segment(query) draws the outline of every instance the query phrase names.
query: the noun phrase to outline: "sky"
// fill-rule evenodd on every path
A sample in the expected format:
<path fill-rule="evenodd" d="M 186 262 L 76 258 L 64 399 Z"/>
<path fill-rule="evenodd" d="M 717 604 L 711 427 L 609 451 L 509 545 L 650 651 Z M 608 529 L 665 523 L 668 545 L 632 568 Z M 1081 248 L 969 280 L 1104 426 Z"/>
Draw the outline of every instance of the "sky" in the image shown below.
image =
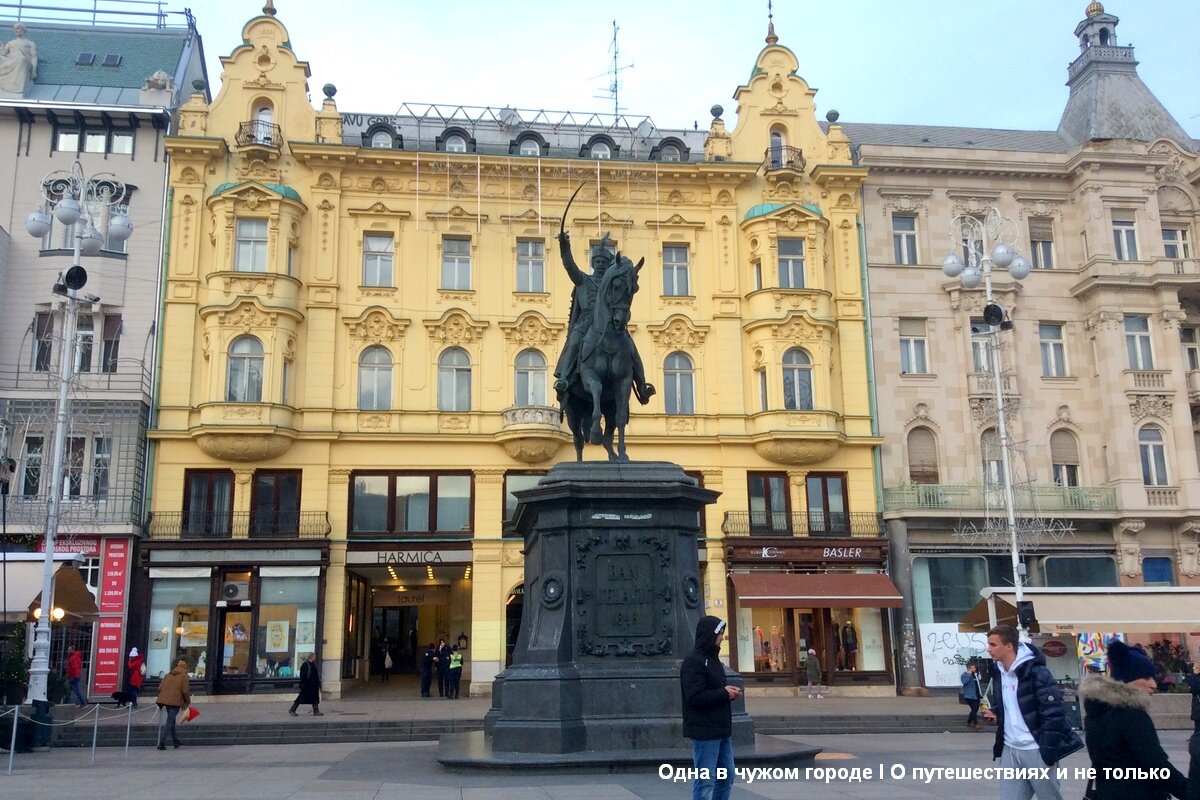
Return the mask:
<path fill-rule="evenodd" d="M 406 102 L 612 113 L 611 82 L 613 19 L 619 27 L 620 107 L 630 118 L 650 117 L 660 128 L 707 127 L 711 105 L 723 105 L 727 124 L 735 122 L 733 91 L 748 78 L 767 31 L 767 3 L 744 0 L 608 0 L 604 3 L 459 0 L 444 3 L 425 0 L 338 0 L 276 0 L 278 19 L 287 27 L 295 53 L 310 64 L 312 102 L 320 103 L 324 83 L 336 84 L 340 111 L 392 115 Z M 800 75 L 815 89 L 819 117 L 836 108 L 845 122 L 902 123 L 1055 130 L 1067 97 L 1066 67 L 1079 53 L 1073 30 L 1083 18 L 1087 0 L 840 0 L 776 0 L 773 19 L 780 42 L 798 55 Z M 1124 0 L 1107 3 L 1106 10 L 1119 16 L 1118 45 L 1134 45 L 1140 76 L 1191 136 L 1200 139 L 1200 49 L 1195 46 L 1196 0 Z M 261 12 L 262 0 L 192 0 L 191 6 L 203 39 L 214 96 L 220 82 L 220 58 L 239 46 L 242 24 Z M 189 3 L 168 1 L 167 8 L 178 9 Z"/>

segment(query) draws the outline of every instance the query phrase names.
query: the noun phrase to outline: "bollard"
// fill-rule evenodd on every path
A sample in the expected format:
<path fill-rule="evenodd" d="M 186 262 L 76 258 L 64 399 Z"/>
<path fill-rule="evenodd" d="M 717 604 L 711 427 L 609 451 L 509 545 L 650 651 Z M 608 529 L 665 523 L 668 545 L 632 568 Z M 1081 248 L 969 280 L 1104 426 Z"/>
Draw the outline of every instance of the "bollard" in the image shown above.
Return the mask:
<path fill-rule="evenodd" d="M 13 761 L 16 748 L 17 734 L 17 728 L 19 720 L 19 705 L 12 708 L 13 719 L 12 726 L 12 733 L 10 743 L 9 753 L 8 774 L 12 775 Z"/>
<path fill-rule="evenodd" d="M 126 729 L 125 752 L 124 754 L 127 759 L 128 756 L 130 739 L 131 733 L 132 707 L 127 705 L 127 718 Z"/>
<path fill-rule="evenodd" d="M 93 736 L 91 754 L 91 763 L 95 765 L 97 739 L 99 718 L 99 706 L 95 706 L 93 710 L 95 711 L 93 727 Z"/>

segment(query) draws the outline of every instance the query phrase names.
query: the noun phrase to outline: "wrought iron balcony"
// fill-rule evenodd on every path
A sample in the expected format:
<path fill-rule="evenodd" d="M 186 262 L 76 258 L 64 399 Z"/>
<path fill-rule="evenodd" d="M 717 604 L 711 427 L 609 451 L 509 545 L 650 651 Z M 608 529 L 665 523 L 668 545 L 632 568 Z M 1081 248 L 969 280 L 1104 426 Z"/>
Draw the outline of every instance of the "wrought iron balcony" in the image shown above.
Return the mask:
<path fill-rule="evenodd" d="M 983 512 L 987 508 L 1003 508 L 1003 490 L 1000 486 L 928 484 L 908 484 L 884 489 L 884 511 L 912 510 L 969 511 Z M 1112 487 L 1081 487 L 1052 485 L 1019 485 L 1013 487 L 1015 509 L 1021 512 L 1039 511 L 1050 512 L 1115 512 L 1117 508 L 1116 490 Z"/>
<path fill-rule="evenodd" d="M 110 494 L 106 496 L 85 495 L 65 497 L 60 506 L 60 520 L 65 527 L 128 524 L 139 527 L 142 515 L 142 499 L 140 495 L 124 494 Z M 23 495 L 15 493 L 20 486 L 15 475 L 7 502 L 7 524 L 11 534 L 16 528 L 30 527 L 43 532 L 49 508 L 50 495 Z"/>
<path fill-rule="evenodd" d="M 205 539 L 309 539 L 326 537 L 331 530 L 326 512 L 277 512 L 267 513 L 245 512 L 161 512 L 152 514 L 148 525 L 150 538 L 156 540 Z"/>
<path fill-rule="evenodd" d="M 805 169 L 806 163 L 801 148 L 785 146 L 783 147 L 772 147 L 765 150 L 763 168 L 768 172 L 783 169 L 801 171 Z"/>
<path fill-rule="evenodd" d="M 873 513 L 858 513 L 826 514 L 818 512 L 798 513 L 775 512 L 727 511 L 721 529 L 726 535 L 735 536 L 803 537 L 820 538 L 874 538 L 882 536 L 883 528 L 880 516 Z"/>
<path fill-rule="evenodd" d="M 252 120 L 240 123 L 235 139 L 238 146 L 262 146 L 278 150 L 282 143 L 281 129 L 278 125 L 262 120 Z"/>

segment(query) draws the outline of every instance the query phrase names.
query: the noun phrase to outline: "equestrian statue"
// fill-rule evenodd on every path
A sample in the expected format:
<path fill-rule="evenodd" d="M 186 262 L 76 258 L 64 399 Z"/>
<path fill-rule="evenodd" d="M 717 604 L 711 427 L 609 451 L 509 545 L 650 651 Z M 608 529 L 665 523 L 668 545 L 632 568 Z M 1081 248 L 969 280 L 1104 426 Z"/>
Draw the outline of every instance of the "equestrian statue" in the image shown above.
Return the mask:
<path fill-rule="evenodd" d="M 629 419 L 631 391 L 644 406 L 655 393 L 655 387 L 646 381 L 644 368 L 636 347 L 627 330 L 633 296 L 638 291 L 638 274 L 645 260 L 641 258 L 636 265 L 628 258 L 612 250 L 609 235 L 604 235 L 591 258 L 591 274 L 584 273 L 577 265 L 571 251 L 569 234 L 561 229 L 558 238 L 563 264 L 574 285 L 566 344 L 556 366 L 554 388 L 574 438 L 577 460 L 582 461 L 584 443 L 604 445 L 610 461 L 628 461 L 623 434 Z"/>

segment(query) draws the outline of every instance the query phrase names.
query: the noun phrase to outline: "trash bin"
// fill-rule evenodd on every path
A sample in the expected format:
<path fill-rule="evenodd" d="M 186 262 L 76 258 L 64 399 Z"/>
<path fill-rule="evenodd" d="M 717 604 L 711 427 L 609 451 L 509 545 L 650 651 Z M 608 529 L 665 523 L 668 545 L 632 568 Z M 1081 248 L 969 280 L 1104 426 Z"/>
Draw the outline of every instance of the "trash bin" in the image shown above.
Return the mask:
<path fill-rule="evenodd" d="M 1067 720 L 1073 729 L 1082 730 L 1082 720 L 1080 704 L 1078 694 L 1074 693 L 1064 693 L 1063 698 L 1064 708 Z"/>

